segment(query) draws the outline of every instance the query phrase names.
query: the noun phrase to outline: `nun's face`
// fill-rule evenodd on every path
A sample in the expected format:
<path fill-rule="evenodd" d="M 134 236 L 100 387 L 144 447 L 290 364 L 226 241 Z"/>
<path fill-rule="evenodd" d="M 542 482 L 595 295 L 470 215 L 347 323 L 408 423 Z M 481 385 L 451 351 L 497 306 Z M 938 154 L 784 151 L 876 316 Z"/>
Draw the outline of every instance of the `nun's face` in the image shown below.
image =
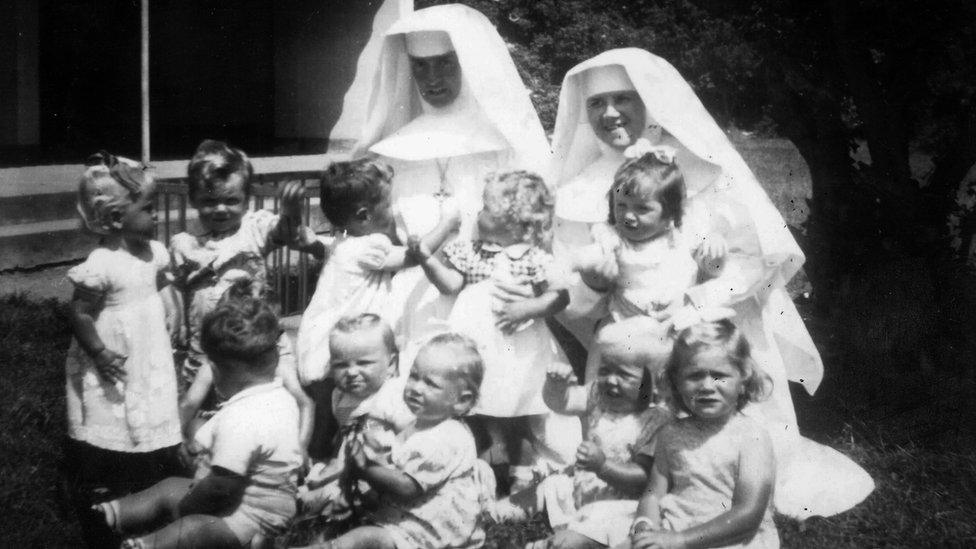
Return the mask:
<path fill-rule="evenodd" d="M 461 69 L 455 52 L 451 51 L 446 54 L 428 57 L 418 57 L 410 56 L 411 72 L 420 94 L 424 101 L 436 108 L 446 107 L 453 103 L 458 96 L 461 88 Z"/>
<path fill-rule="evenodd" d="M 603 142 L 615 148 L 622 149 L 634 143 L 642 134 L 646 122 L 645 105 L 635 90 L 616 91 L 592 95 L 586 99 L 587 118 L 594 133 Z"/>

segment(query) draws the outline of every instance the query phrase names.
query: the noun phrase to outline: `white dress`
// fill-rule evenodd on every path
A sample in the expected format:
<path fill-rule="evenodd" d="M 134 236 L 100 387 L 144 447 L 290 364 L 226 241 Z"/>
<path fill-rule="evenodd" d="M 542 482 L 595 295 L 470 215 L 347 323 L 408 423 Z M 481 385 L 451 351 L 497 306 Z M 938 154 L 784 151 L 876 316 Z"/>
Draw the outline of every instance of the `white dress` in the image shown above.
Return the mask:
<path fill-rule="evenodd" d="M 145 262 L 123 249 L 96 248 L 85 261 L 69 270 L 67 276 L 75 286 L 104 296 L 103 306 L 95 320 L 95 328 L 106 348 L 126 356 L 124 380 L 113 383 L 102 380 L 90 356 L 72 339 L 66 361 L 68 436 L 104 449 L 122 452 L 148 452 L 178 444 L 182 441 L 177 405 L 177 384 L 169 335 L 166 328 L 163 304 L 157 289 L 157 275 L 169 267 L 169 257 L 162 243 L 150 241 L 151 259 Z"/>

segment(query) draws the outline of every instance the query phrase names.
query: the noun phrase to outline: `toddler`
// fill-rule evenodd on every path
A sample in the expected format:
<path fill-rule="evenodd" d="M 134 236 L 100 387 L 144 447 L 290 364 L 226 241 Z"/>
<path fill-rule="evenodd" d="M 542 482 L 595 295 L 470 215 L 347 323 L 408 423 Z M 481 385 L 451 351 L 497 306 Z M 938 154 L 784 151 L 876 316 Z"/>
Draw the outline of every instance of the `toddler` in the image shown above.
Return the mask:
<path fill-rule="evenodd" d="M 334 324 L 341 317 L 371 311 L 387 318 L 395 305 L 390 303 L 390 286 L 393 272 L 415 263 L 407 254 L 407 248 L 398 241 L 390 196 L 393 171 L 389 166 L 367 159 L 334 163 L 322 175 L 321 207 L 326 218 L 340 234 L 326 243 L 320 241 L 319 246 L 327 249 L 328 259 L 319 277 L 315 292 L 303 316 L 298 333 L 298 353 L 299 377 L 304 386 L 327 378 L 329 371 L 329 335 Z M 422 240 L 429 249 L 437 249 L 459 225 L 459 215 L 444 205 L 440 221 Z"/>
<path fill-rule="evenodd" d="M 69 315 L 74 335 L 66 358 L 68 437 L 65 450 L 67 482 L 73 506 L 78 509 L 84 536 L 90 547 L 98 547 L 113 543 L 114 535 L 87 510 L 93 502 L 144 488 L 177 471 L 176 449 L 180 441 L 176 379 L 160 286 L 166 283 L 169 261 L 165 248 L 155 238 L 155 185 L 135 163 L 102 152 L 91 158 L 78 187 L 78 211 L 86 228 L 100 237 L 99 243 L 84 262 L 70 269 L 67 276 L 74 286 Z"/>
<path fill-rule="evenodd" d="M 657 438 L 654 464 L 648 488 L 640 502 L 631 537 L 633 548 L 682 547 L 693 541 L 695 547 L 779 547 L 779 538 L 772 518 L 771 501 L 776 473 L 772 444 L 764 427 L 740 412 L 747 403 L 763 399 L 769 394 L 771 380 L 751 359 L 749 343 L 731 322 L 726 320 L 696 324 L 679 332 L 665 376 L 673 407 L 682 417 L 662 429 Z"/>
<path fill-rule="evenodd" d="M 188 443 L 184 447 L 193 450 L 192 443 L 196 430 L 211 417 L 222 400 L 213 389 L 214 375 L 212 365 L 207 361 L 203 361 L 192 383 L 180 400 L 180 411 L 184 437 Z M 308 447 L 312 434 L 312 430 L 315 414 L 315 403 L 304 391 L 298 381 L 296 363 L 292 349 L 292 342 L 286 333 L 282 331 L 277 342 L 279 357 L 275 377 L 281 380 L 283 385 L 295 399 L 300 411 L 300 441 L 303 451 Z M 257 280 L 242 278 L 237 280 L 229 287 L 216 305 L 249 296 L 259 299 L 266 294 L 257 288 Z"/>
<path fill-rule="evenodd" d="M 302 463 L 298 436 L 299 418 L 296 402 L 275 377 L 278 355 L 277 341 L 280 331 L 276 316 L 267 304 L 249 295 L 224 302 L 204 317 L 201 329 L 201 344 L 214 366 L 214 389 L 227 399 L 217 412 L 196 434 L 196 441 L 202 450 L 194 479 L 175 477 L 169 478 L 141 492 L 102 504 L 98 507 L 110 526 L 124 533 L 140 533 L 164 525 L 153 533 L 127 540 L 127 547 L 167 548 L 188 547 L 239 547 L 280 534 L 296 512 L 297 472 Z"/>
<path fill-rule="evenodd" d="M 483 373 L 483 365 L 475 343 L 465 336 L 449 333 L 435 336 L 419 350 L 405 386 L 403 399 L 416 418 L 415 422 L 397 436 L 388 463 L 380 463 L 371 459 L 360 438 L 350 450 L 354 472 L 381 494 L 378 509 L 369 518 L 370 525 L 357 528 L 319 548 L 367 548 L 428 549 L 481 547 L 485 539 L 482 516 L 494 487 L 487 465 L 477 459 L 474 439 L 467 427 L 457 419 L 467 413 L 476 402 Z"/>
<path fill-rule="evenodd" d="M 529 511 L 546 508 L 550 524 L 558 532 L 549 539 L 538 542 L 531 547 L 555 546 L 568 549 L 611 546 L 624 541 L 641 492 L 653 464 L 653 437 L 672 418 L 667 408 L 653 403 L 653 380 L 664 367 L 670 355 L 671 341 L 657 323 L 646 317 L 635 317 L 604 326 L 597 335 L 595 344 L 601 360 L 596 379 L 583 386 L 577 384 L 572 371 L 567 367 L 550 371 L 544 390 L 545 402 L 556 412 L 579 415 L 583 419 L 585 438 L 577 450 L 575 469 L 566 474 L 556 474 L 544 479 L 534 494 L 522 494 L 511 497 L 515 503 L 531 495 Z"/>
<path fill-rule="evenodd" d="M 172 236 L 170 249 L 186 311 L 184 324 L 187 335 L 180 345 L 186 355 L 180 368 L 181 392 L 187 390 L 206 358 L 200 343 L 201 320 L 215 305 L 233 281 L 244 278 L 255 281 L 255 289 L 267 289 L 267 269 L 265 258 L 271 251 L 283 245 L 306 251 L 314 251 L 307 227 L 301 226 L 301 201 L 304 190 L 299 182 L 290 182 L 281 188 L 281 214 L 275 214 L 266 210 L 249 210 L 253 167 L 245 152 L 220 141 L 205 140 L 199 146 L 189 164 L 187 180 L 190 205 L 197 210 L 200 231 L 196 234 L 185 232 Z"/>
<path fill-rule="evenodd" d="M 324 515 L 334 519 L 343 519 L 351 509 L 351 491 L 365 491 L 369 486 L 352 487 L 348 473 L 347 455 L 352 441 L 358 436 L 366 436 L 370 443 L 369 449 L 378 455 L 388 451 L 394 436 L 408 426 L 414 419 L 402 398 L 405 378 L 398 376 L 398 351 L 392 330 L 379 316 L 371 313 L 362 313 L 356 316 L 344 317 L 337 321 L 330 335 L 330 371 L 335 384 L 331 400 L 331 412 L 339 431 L 339 441 L 328 450 L 329 460 L 315 464 L 306 480 L 306 487 L 300 496 L 303 515 Z"/>
<path fill-rule="evenodd" d="M 521 478 L 530 466 L 568 465 L 578 441 L 579 422 L 552 417 L 542 398 L 542 389 L 548 368 L 569 363 L 543 320 L 566 307 L 567 293 L 550 287 L 552 257 L 548 250 L 551 240 L 553 202 L 550 192 L 540 177 L 524 170 L 488 176 L 483 193 L 483 207 L 477 218 L 478 240 L 458 239 L 445 246 L 441 258 L 434 256 L 420 244 L 412 248 L 430 281 L 445 295 L 459 294 L 448 320 L 451 328 L 476 340 L 485 363 L 485 376 L 474 424 L 485 429 L 498 446 L 506 446 L 508 463 L 526 468 L 512 471 L 513 475 Z M 535 297 L 504 301 L 498 295 L 497 284 L 530 284 Z M 523 456 L 521 439 L 529 439 L 532 449 Z M 554 422 L 562 422 L 561 428 L 554 428 Z"/>
<path fill-rule="evenodd" d="M 693 247 L 695 236 L 681 231 L 685 199 L 685 187 L 682 175 L 674 159 L 674 151 L 665 147 L 652 147 L 643 139 L 624 153 L 629 159 L 618 169 L 608 195 L 609 207 L 608 225 L 596 225 L 592 232 L 597 243 L 582 250 L 578 256 L 577 267 L 585 284 L 595 290 L 608 293 L 608 316 L 602 323 L 638 315 L 648 316 L 665 321 L 685 305 L 687 292 L 701 281 L 719 276 L 724 268 L 726 251 L 723 238 L 715 234 L 702 239 Z M 587 361 L 586 379 L 593 375 L 600 361 L 595 355 Z"/>

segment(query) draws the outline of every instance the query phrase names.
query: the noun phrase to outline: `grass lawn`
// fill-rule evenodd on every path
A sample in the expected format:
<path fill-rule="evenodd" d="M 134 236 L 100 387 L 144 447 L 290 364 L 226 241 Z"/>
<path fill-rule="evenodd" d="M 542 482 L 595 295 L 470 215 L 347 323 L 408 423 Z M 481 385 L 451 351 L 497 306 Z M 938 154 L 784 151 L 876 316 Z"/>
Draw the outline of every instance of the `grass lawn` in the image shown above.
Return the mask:
<path fill-rule="evenodd" d="M 808 324 L 823 353 L 828 371 L 827 381 L 816 398 L 794 393 L 804 433 L 849 455 L 868 470 L 877 483 L 877 490 L 862 504 L 838 517 L 812 519 L 801 525 L 787 520 L 778 520 L 783 547 L 976 547 L 976 458 L 971 452 L 951 451 L 927 439 L 925 446 L 914 444 L 911 427 L 901 429 L 896 436 L 885 418 L 872 413 L 851 373 L 834 367 L 838 349 L 831 345 L 833 327 L 809 317 Z M 0 296 L 0 499 L 6 512 L 0 514 L 1 547 L 75 547 L 80 545 L 78 527 L 62 503 L 57 471 L 64 428 L 64 356 L 70 337 L 63 303 L 14 295 Z M 753 142 L 740 145 L 744 155 L 791 225 L 802 221 L 806 215 L 805 197 L 809 196 L 809 176 L 796 150 L 776 142 L 764 144 Z M 493 525 L 489 531 L 488 548 L 520 547 L 527 541 L 543 536 L 548 529 L 540 520 L 522 523 Z"/>

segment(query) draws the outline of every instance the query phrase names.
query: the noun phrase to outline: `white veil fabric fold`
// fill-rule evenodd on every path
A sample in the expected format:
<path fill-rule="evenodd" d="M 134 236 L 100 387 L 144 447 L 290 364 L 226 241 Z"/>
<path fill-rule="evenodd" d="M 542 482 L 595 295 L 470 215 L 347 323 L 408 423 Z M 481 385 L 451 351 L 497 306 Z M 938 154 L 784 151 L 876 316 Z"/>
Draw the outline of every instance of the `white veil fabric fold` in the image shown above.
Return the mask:
<path fill-rule="evenodd" d="M 469 92 L 471 105 L 480 108 L 476 116 L 486 119 L 504 139 L 513 155 L 512 167 L 541 172 L 546 168 L 550 154 L 548 144 L 527 89 L 519 75 L 506 45 L 488 19 L 478 11 L 463 5 L 452 4 L 431 7 L 408 14 L 389 28 L 380 53 L 379 69 L 374 80 L 367 108 L 367 117 L 361 137 L 353 151 L 353 157 L 363 156 L 373 146 L 406 126 L 425 111 L 411 75 L 410 63 L 406 50 L 405 34 L 424 31 L 442 31 L 447 33 L 453 43 L 462 72 L 463 92 Z M 482 152 L 484 140 L 477 140 L 472 153 Z M 431 158 L 437 157 L 437 150 L 431 148 Z"/>
<path fill-rule="evenodd" d="M 678 163 L 685 172 L 689 195 L 707 204 L 736 203 L 747 212 L 747 224 L 754 229 L 768 277 L 765 291 L 759 296 L 767 319 L 775 319 L 771 327 L 786 367 L 789 379 L 799 382 L 812 394 L 818 387 L 823 375 L 822 361 L 799 315 L 784 289 L 786 283 L 798 272 L 804 261 L 804 256 L 783 219 L 744 161 L 679 72 L 663 59 L 639 48 L 623 48 L 604 52 L 572 68 L 564 77 L 553 139 L 553 163 L 548 176 L 558 186 L 570 180 L 601 156 L 601 143 L 588 125 L 583 96 L 583 73 L 592 68 L 609 65 L 620 65 L 625 70 L 645 106 L 647 114 L 678 142 Z M 702 161 L 720 167 L 721 175 L 718 179 L 689 177 L 689 173 Z"/>

